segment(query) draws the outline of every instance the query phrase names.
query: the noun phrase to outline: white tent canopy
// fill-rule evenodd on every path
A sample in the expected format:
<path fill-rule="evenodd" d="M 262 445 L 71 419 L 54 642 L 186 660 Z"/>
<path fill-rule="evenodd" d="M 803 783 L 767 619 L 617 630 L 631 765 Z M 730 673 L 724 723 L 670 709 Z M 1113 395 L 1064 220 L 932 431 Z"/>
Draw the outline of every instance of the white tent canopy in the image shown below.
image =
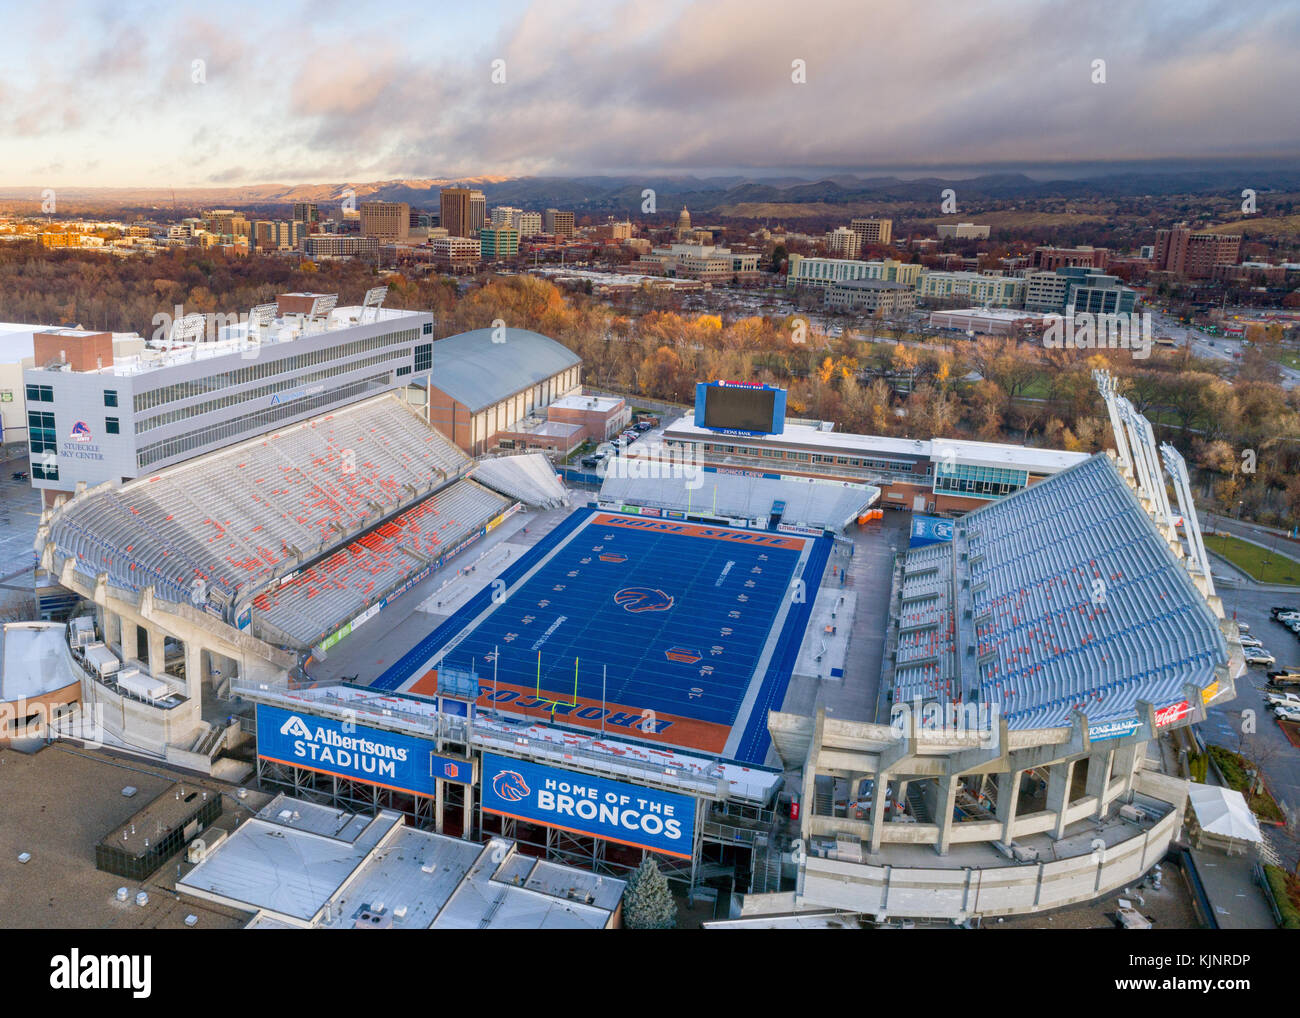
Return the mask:
<path fill-rule="evenodd" d="M 1189 787 L 1189 798 L 1201 830 L 1216 836 L 1259 843 L 1263 840 L 1259 826 L 1244 797 L 1240 792 L 1224 788 L 1193 783 Z"/>

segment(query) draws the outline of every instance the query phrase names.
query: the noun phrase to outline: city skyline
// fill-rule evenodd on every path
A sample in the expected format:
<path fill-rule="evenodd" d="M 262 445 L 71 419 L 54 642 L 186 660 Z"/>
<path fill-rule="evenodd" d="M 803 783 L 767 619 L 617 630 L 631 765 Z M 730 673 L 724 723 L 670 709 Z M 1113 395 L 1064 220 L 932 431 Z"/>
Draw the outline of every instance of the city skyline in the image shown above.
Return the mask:
<path fill-rule="evenodd" d="M 35 48 L 16 54 L 0 73 L 0 138 L 8 154 L 3 187 L 201 187 L 402 179 L 612 174 L 845 173 L 901 167 L 1099 164 L 1167 159 L 1282 158 L 1300 151 L 1300 133 L 1289 107 L 1300 86 L 1300 70 L 1289 57 L 1300 40 L 1300 13 L 1260 3 L 1126 6 L 1002 3 L 997 17 L 941 3 L 903 18 L 837 1 L 753 17 L 752 5 L 626 2 L 598 12 L 563 0 L 528 4 L 500 2 L 434 12 L 400 4 L 361 19 L 336 2 L 268 10 L 245 4 L 213 18 L 195 4 L 137 6 L 126 13 L 76 1 L 11 15 L 15 36 L 61 39 L 57 61 Z M 864 44 L 861 32 L 826 32 L 828 23 L 856 24 L 886 15 L 889 46 Z"/>

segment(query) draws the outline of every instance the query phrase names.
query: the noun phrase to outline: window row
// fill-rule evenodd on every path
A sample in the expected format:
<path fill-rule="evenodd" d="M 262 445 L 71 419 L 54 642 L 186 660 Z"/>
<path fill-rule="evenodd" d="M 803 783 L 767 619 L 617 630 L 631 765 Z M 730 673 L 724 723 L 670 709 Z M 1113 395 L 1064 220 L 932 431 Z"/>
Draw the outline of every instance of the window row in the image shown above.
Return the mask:
<path fill-rule="evenodd" d="M 351 402 L 365 394 L 382 389 L 389 384 L 390 376 L 384 373 L 350 383 L 337 389 L 281 404 L 269 409 L 198 429 L 142 447 L 137 452 L 137 466 L 143 469 L 163 460 L 242 437 L 250 433 L 262 433 L 270 425 L 341 402 Z"/>
<path fill-rule="evenodd" d="M 134 411 L 140 413 L 168 403 L 214 392 L 322 363 L 368 352 L 377 348 L 414 342 L 419 336 L 419 331 L 413 328 L 402 331 L 336 345 L 283 358 L 261 360 L 244 367 L 137 393 L 134 398 Z M 265 349 L 254 350 L 254 356 L 259 356 Z"/>

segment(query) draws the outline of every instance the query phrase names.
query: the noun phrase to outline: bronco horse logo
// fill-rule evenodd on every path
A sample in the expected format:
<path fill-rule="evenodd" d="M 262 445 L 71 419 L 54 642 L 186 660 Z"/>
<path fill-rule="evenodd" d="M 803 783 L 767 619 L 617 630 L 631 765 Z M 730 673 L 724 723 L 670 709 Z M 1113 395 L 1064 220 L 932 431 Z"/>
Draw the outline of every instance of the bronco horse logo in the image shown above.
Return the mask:
<path fill-rule="evenodd" d="M 615 603 L 621 605 L 626 611 L 634 613 L 649 611 L 666 611 L 672 608 L 675 602 L 672 596 L 659 589 L 644 587 L 630 587 L 619 590 L 614 596 Z"/>
<path fill-rule="evenodd" d="M 498 797 L 505 801 L 518 802 L 526 798 L 529 794 L 530 790 L 522 775 L 515 771 L 500 771 L 492 780 L 493 790 Z"/>

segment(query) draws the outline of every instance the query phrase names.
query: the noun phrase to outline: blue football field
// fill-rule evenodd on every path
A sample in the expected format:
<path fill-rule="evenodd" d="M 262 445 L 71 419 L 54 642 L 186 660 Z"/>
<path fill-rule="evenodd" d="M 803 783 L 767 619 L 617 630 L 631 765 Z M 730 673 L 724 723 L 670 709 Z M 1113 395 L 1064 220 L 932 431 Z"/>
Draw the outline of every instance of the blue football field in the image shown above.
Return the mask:
<path fill-rule="evenodd" d="M 792 580 L 822 539 L 590 511 L 566 536 L 507 574 L 504 602 L 478 596 L 437 629 L 434 646 L 424 642 L 377 685 L 433 693 L 437 681 L 430 669 L 472 670 L 479 676 L 480 704 L 513 713 L 591 727 L 603 719 L 610 730 L 641 738 L 650 715 L 654 741 L 721 753 L 751 689 L 750 705 L 764 711 L 780 704 L 807 617 L 805 598 L 792 597 Z M 818 558 L 806 600 L 811 602 L 826 556 Z M 765 702 L 757 685 L 771 674 Z"/>

